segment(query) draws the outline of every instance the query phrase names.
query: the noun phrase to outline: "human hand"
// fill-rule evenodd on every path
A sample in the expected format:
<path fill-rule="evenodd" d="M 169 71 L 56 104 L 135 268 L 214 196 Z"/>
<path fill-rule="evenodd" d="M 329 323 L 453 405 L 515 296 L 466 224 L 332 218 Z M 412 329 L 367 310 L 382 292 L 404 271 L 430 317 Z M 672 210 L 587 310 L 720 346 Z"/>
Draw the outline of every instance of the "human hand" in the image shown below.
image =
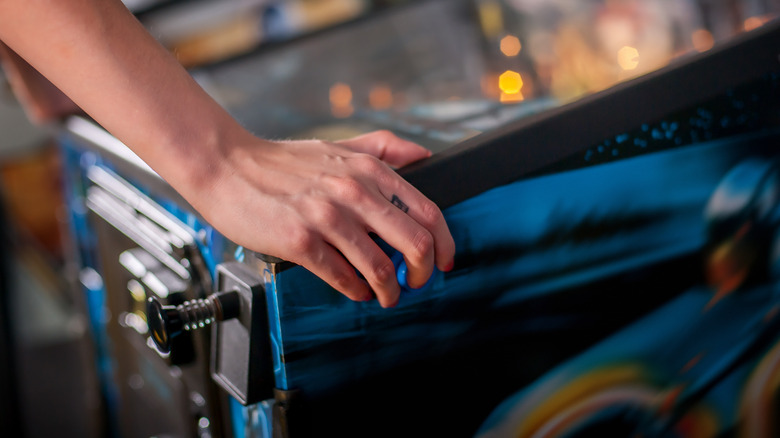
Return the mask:
<path fill-rule="evenodd" d="M 430 155 L 427 150 L 382 130 L 355 138 L 334 143 L 314 140 L 304 141 L 268 142 L 253 138 L 235 144 L 229 151 L 208 191 L 190 196 L 190 200 L 212 225 L 233 241 L 255 251 L 279 257 L 301 265 L 353 300 L 366 302 L 375 296 L 383 307 L 395 307 L 400 294 L 393 263 L 368 233 L 375 234 L 404 255 L 408 268 L 408 281 L 411 287 L 423 286 L 437 265 L 443 271 L 451 270 L 455 247 L 443 216 L 439 208 L 386 165 L 401 166 Z M 355 273 L 355 268 L 363 275 L 365 282 Z"/>
<path fill-rule="evenodd" d="M 254 137 L 200 87 L 170 52 L 158 44 L 121 1 L 37 2 L 0 0 L 0 39 L 10 47 L 109 132 L 125 144 L 177 190 L 203 217 L 226 237 L 251 250 L 277 256 L 302 265 L 354 300 L 370 299 L 375 293 L 382 306 L 394 306 L 400 296 L 393 263 L 370 236 L 375 234 L 406 256 L 409 286 L 421 286 L 432 273 L 434 264 L 444 271 L 451 267 L 455 246 L 440 210 L 380 159 L 397 166 L 427 156 L 427 152 L 384 131 L 337 143 L 316 141 L 270 142 Z M 352 265 L 362 273 L 368 283 L 360 279 Z M 36 29 L 35 38 L 29 38 L 29 29 Z"/>

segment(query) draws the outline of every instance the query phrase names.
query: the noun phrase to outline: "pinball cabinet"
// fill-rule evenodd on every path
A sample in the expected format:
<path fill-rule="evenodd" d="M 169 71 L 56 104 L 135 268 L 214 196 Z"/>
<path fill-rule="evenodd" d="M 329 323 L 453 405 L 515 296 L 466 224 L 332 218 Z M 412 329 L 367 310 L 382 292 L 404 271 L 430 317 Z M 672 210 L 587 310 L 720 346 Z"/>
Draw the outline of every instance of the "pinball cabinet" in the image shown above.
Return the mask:
<path fill-rule="evenodd" d="M 221 236 L 127 148 L 87 118 L 73 117 L 63 125 L 60 137 L 67 173 L 68 203 L 112 426 L 118 436 L 230 436 L 234 437 L 387 436 L 571 437 L 576 436 L 777 436 L 780 432 L 780 282 L 780 233 L 780 27 L 765 9 L 754 29 L 725 39 L 709 32 L 681 2 L 576 2 L 579 6 L 517 1 L 426 1 L 392 8 L 348 23 L 190 70 L 203 87 L 251 130 L 275 138 L 339 138 L 384 128 L 432 149 L 434 156 L 398 171 L 442 208 L 458 248 L 453 272 L 437 272 L 422 290 L 405 288 L 397 309 L 383 309 L 375 302 L 352 302 L 298 265 L 246 250 Z M 598 40 L 603 27 L 634 25 L 619 48 Z"/>

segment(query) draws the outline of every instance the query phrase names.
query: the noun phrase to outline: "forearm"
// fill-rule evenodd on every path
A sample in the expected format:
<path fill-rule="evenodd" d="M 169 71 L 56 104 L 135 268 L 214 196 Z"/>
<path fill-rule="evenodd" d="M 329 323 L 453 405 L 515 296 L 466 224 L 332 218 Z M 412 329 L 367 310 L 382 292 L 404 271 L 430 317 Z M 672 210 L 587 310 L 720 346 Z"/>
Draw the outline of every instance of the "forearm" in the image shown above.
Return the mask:
<path fill-rule="evenodd" d="M 433 271 L 434 263 L 444 270 L 452 267 L 454 243 L 439 209 L 388 167 L 386 163 L 399 166 L 430 155 L 427 150 L 385 132 L 373 133 L 338 144 L 318 141 L 303 141 L 280 144 L 260 140 L 244 129 L 197 84 L 177 61 L 146 32 L 119 0 L 0 0 L 0 38 L 116 137 L 123 141 L 189 201 L 224 236 L 254 251 L 274 255 L 301 264 L 354 300 L 367 300 L 375 293 L 382 306 L 392 306 L 398 301 L 399 291 L 392 262 L 371 237 L 374 233 L 402 253 L 409 267 L 410 284 L 423 284 Z M 390 199 L 400 199 L 408 207 L 402 211 Z M 363 275 L 364 281 L 354 272 L 356 267 Z"/>
<path fill-rule="evenodd" d="M 175 186 L 192 188 L 208 180 L 209 173 L 217 172 L 215 165 L 226 152 L 223 148 L 244 140 L 250 135 L 209 97 L 168 52 L 153 39 L 119 0 L 0 0 L 0 38 L 36 68 L 114 135 L 131 147 L 136 153 Z"/>
<path fill-rule="evenodd" d="M 65 95 L 35 69 L 0 41 L 0 62 L 11 87 L 30 120 L 36 123 L 41 124 L 60 119 L 64 116 L 70 114 L 81 113 L 80 109 Z"/>

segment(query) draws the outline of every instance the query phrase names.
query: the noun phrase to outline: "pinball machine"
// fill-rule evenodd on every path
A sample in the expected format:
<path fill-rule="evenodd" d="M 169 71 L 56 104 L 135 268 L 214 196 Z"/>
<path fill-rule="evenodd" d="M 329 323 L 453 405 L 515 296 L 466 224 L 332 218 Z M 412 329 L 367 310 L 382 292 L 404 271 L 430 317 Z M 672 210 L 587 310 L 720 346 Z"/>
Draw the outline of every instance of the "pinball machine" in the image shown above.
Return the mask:
<path fill-rule="evenodd" d="M 298 265 L 242 248 L 219 234 L 130 150 L 89 119 L 74 116 L 65 122 L 59 135 L 67 174 L 68 205 L 112 430 L 119 436 L 221 436 L 246 437 L 353 436 L 776 436 L 780 378 L 780 291 L 777 284 L 780 207 L 780 25 L 770 19 L 778 6 L 766 1 L 750 31 L 722 39 L 697 9 L 685 2 L 589 2 L 429 1 L 401 5 L 347 23 L 189 70 L 199 83 L 246 127 L 271 138 L 342 138 L 384 128 L 431 149 L 434 156 L 397 171 L 442 208 L 457 246 L 454 271 L 436 273 L 422 289 L 405 288 L 396 309 L 383 309 L 375 302 L 352 302 Z M 401 283 L 404 267 L 393 248 L 382 245 L 397 264 Z"/>

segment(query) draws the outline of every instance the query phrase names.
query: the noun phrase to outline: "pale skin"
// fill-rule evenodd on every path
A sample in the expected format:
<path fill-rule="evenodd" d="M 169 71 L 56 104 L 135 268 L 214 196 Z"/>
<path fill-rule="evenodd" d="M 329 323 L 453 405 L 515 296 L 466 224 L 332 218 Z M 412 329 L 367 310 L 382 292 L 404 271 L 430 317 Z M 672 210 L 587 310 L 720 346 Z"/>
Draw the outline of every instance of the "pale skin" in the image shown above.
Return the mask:
<path fill-rule="evenodd" d="M 396 306 L 400 293 L 393 264 L 370 237 L 373 232 L 403 254 L 409 268 L 408 281 L 411 287 L 423 285 L 436 267 L 446 272 L 452 268 L 455 246 L 440 209 L 391 169 L 430 156 L 427 150 L 382 130 L 337 143 L 314 140 L 277 142 L 259 138 L 247 131 L 201 89 L 172 56 L 152 38 L 119 0 L 0 0 L 0 40 L 25 59 L 117 138 L 126 144 L 184 197 L 210 224 L 231 240 L 257 252 L 272 255 L 300 264 L 354 301 L 368 301 L 375 297 L 384 308 Z M 389 201 L 395 195 L 410 208 L 406 214 Z"/>

